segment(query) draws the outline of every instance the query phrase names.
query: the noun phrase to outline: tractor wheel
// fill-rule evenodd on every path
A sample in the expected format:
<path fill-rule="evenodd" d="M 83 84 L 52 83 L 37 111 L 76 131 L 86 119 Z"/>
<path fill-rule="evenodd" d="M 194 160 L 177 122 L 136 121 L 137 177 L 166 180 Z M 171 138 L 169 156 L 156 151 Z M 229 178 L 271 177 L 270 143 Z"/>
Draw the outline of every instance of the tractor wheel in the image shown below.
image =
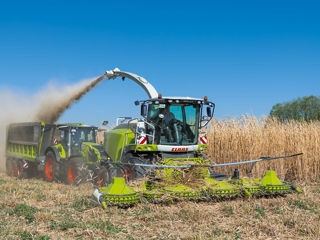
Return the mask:
<path fill-rule="evenodd" d="M 66 184 L 77 185 L 85 182 L 88 180 L 89 172 L 87 164 L 81 159 L 83 158 L 70 158 L 72 159 L 66 161 L 65 167 L 65 171 L 64 178 Z"/>
<path fill-rule="evenodd" d="M 12 177 L 16 176 L 15 161 L 15 160 L 10 159 L 6 159 L 6 171 L 8 176 L 12 176 Z"/>
<path fill-rule="evenodd" d="M 44 172 L 44 179 L 49 182 L 51 182 L 56 179 L 56 166 L 57 162 L 54 153 L 52 151 L 48 151 L 46 155 L 45 165 Z"/>
<path fill-rule="evenodd" d="M 99 188 L 107 186 L 111 181 L 112 179 L 110 171 L 110 169 L 105 167 L 101 167 L 98 172 L 96 179 L 96 184 L 98 188 L 99 186 Z"/>

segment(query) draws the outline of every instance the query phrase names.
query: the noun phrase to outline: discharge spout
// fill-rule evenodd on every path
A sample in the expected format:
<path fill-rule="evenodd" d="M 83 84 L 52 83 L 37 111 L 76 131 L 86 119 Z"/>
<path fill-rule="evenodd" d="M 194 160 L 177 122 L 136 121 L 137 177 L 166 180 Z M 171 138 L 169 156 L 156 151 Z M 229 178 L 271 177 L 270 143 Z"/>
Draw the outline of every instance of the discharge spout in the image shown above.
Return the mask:
<path fill-rule="evenodd" d="M 121 71 L 117 68 L 113 69 L 115 70 L 106 71 L 106 75 L 108 79 L 114 79 L 118 77 L 122 77 L 123 81 L 126 78 L 128 78 L 134 81 L 135 82 L 145 90 L 149 97 L 150 98 L 158 98 L 158 93 L 156 89 L 144 78 L 135 74 L 127 72 L 123 72 Z"/>

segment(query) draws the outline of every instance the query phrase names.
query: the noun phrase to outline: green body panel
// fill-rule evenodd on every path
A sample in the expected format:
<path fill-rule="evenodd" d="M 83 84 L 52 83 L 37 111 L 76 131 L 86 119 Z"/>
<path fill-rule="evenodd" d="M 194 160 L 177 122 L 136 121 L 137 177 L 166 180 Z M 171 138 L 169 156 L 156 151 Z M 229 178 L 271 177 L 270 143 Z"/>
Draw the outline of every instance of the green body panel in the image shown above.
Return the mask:
<path fill-rule="evenodd" d="M 102 148 L 103 146 L 99 144 L 95 143 L 87 142 L 83 142 L 82 145 L 81 150 L 81 154 L 84 160 L 87 164 L 95 164 L 101 160 L 101 154 L 98 148 Z"/>
<path fill-rule="evenodd" d="M 103 146 L 99 144 L 95 143 L 87 142 L 83 142 L 82 144 L 81 151 L 81 155 L 84 161 L 88 164 L 94 164 L 98 163 L 101 159 L 101 154 L 99 150 L 98 151 L 99 146 L 101 149 Z M 65 159 L 69 159 L 65 150 L 62 144 L 59 144 L 52 146 L 52 148 L 56 148 L 59 154 L 60 158 Z"/>
<path fill-rule="evenodd" d="M 38 151 L 38 155 L 40 155 L 41 147 L 42 147 L 43 137 L 44 137 L 43 130 L 41 134 L 40 141 Z M 43 126 L 44 128 L 45 124 L 42 120 L 41 125 L 42 128 Z"/>
<path fill-rule="evenodd" d="M 121 160 L 121 153 L 123 148 L 130 144 L 134 144 L 135 142 L 135 135 L 132 131 L 131 129 L 124 128 L 122 129 L 116 129 L 106 132 L 105 134 L 104 149 L 106 153 L 110 156 L 113 161 L 118 162 Z"/>
<path fill-rule="evenodd" d="M 67 158 L 66 152 L 63 146 L 61 145 L 63 144 L 59 144 L 55 145 L 52 147 L 57 149 L 60 156 L 60 158 Z"/>
<path fill-rule="evenodd" d="M 208 146 L 206 145 L 208 144 L 199 144 L 198 147 L 198 151 L 202 151 L 206 150 Z"/>
<path fill-rule="evenodd" d="M 14 158 L 22 158 L 28 161 L 33 162 L 35 161 L 36 157 L 38 157 L 40 154 L 44 133 L 42 130 L 41 133 L 39 141 L 35 143 L 27 142 L 9 142 L 7 138 L 6 151 L 6 155 L 11 157 Z M 41 129 L 45 126 L 45 122 L 40 122 Z M 7 133 L 8 135 L 8 131 L 7 129 Z"/>
<path fill-rule="evenodd" d="M 38 155 L 39 157 L 39 148 L 37 144 L 36 145 L 26 144 L 8 143 L 7 146 L 6 152 L 7 156 L 9 156 L 21 158 L 23 157 L 25 159 L 29 161 L 35 161 L 35 159 Z"/>
<path fill-rule="evenodd" d="M 275 171 L 266 171 L 265 176 L 261 179 L 260 184 L 264 186 L 269 185 L 280 185 L 282 184 L 280 180 L 278 179 Z"/>
<path fill-rule="evenodd" d="M 106 187 L 104 187 L 100 188 L 100 192 L 102 193 L 104 198 L 104 202 L 108 205 L 132 205 L 139 202 L 139 197 L 137 193 L 131 188 L 126 184 L 124 178 L 120 177 L 115 177 L 114 179 L 113 177 L 111 184 L 110 184 Z"/>
<path fill-rule="evenodd" d="M 113 177 L 111 184 L 108 185 L 108 187 L 105 187 L 101 188 L 101 191 L 105 194 L 123 195 L 133 194 L 135 193 L 133 189 L 132 189 L 125 183 L 125 179 L 121 177 L 115 177 L 114 179 Z"/>
<path fill-rule="evenodd" d="M 136 145 L 134 144 L 129 146 L 129 149 L 133 151 L 149 152 L 153 152 L 158 151 L 158 148 L 156 144 L 152 144 Z"/>

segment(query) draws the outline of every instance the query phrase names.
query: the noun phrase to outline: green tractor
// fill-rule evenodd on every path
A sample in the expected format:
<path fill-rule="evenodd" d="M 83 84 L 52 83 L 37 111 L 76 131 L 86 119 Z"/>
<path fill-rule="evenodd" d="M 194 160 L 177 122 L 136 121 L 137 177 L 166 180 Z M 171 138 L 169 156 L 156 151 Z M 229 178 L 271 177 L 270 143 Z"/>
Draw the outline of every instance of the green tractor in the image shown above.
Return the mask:
<path fill-rule="evenodd" d="M 120 77 L 124 80 L 128 78 L 140 85 L 148 93 L 149 99 L 134 102 L 139 107 L 142 118 L 133 119 L 128 117 L 118 119 L 116 127 L 105 133 L 104 144 L 104 149 L 110 159 L 101 161 L 101 167 L 98 174 L 99 188 L 94 191 L 94 199 L 104 207 L 108 205 L 129 206 L 141 201 L 159 202 L 168 201 L 172 202 L 180 199 L 191 200 L 210 200 L 229 199 L 244 195 L 249 196 L 283 195 L 293 191 L 301 191 L 293 185 L 280 181 L 274 171 L 268 171 L 262 179 L 240 179 L 239 172 L 236 168 L 233 177 L 217 174 L 212 170 L 221 166 L 231 166 L 250 163 L 253 169 L 254 164 L 260 161 L 297 156 L 302 154 L 295 154 L 290 156 L 266 157 L 244 162 L 221 164 L 215 164 L 209 159 L 204 156 L 203 152 L 207 147 L 208 141 L 205 128 L 212 119 L 215 105 L 205 97 L 203 99 L 186 97 L 164 97 L 156 91 L 154 87 L 145 79 L 138 75 L 114 69 L 105 73 L 109 79 Z"/>
<path fill-rule="evenodd" d="M 47 181 L 50 175 L 51 179 L 55 177 L 50 174 L 52 172 L 57 175 L 56 178 L 62 180 L 68 184 L 77 184 L 89 180 L 97 181 L 97 177 L 100 167 L 100 162 L 110 160 L 110 159 L 103 149 L 103 145 L 96 143 L 96 137 L 97 127 L 80 124 L 59 124 L 57 126 L 56 145 L 52 146 L 47 152 L 47 158 L 51 159 L 55 166 L 49 167 L 48 176 L 46 173 Z M 51 171 L 49 170 L 56 168 L 56 170 Z"/>
<path fill-rule="evenodd" d="M 43 122 L 36 122 L 32 123 L 15 123 L 8 126 L 6 159 L 7 175 L 15 176 L 20 178 L 36 176 L 41 176 L 47 181 L 59 180 L 68 184 L 77 184 L 92 179 L 96 180 L 99 171 L 100 161 L 108 161 L 108 156 L 104 151 L 103 146 L 96 143 L 96 134 L 97 128 L 93 126 L 86 126 L 82 124 L 47 124 Z"/>

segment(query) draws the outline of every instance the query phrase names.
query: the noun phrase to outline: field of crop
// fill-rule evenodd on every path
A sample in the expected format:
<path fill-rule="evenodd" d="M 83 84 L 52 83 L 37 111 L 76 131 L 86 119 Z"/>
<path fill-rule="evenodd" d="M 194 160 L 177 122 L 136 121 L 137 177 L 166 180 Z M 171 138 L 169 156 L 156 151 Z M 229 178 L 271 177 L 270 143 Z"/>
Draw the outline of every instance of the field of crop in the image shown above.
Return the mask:
<path fill-rule="evenodd" d="M 131 208 L 125 209 L 110 207 L 106 210 L 92 204 L 91 195 L 94 189 L 91 183 L 74 186 L 70 186 L 58 183 L 48 183 L 38 179 L 29 179 L 19 180 L 0 173 L 0 239 L 116 239 L 320 239 L 320 183 L 319 179 L 320 171 L 320 123 L 308 123 L 290 122 L 282 124 L 274 120 L 258 119 L 251 117 L 243 117 L 226 121 L 214 121 L 208 134 L 209 146 L 207 153 L 216 163 L 256 159 L 261 156 L 274 156 L 304 152 L 303 156 L 282 160 L 274 160 L 257 164 L 253 170 L 254 177 L 262 177 L 265 171 L 269 169 L 277 171 L 279 178 L 294 182 L 303 190 L 302 194 L 291 194 L 285 197 L 271 198 L 249 198 L 218 202 L 180 202 L 169 205 L 139 204 Z M 242 176 L 246 175 L 249 166 L 243 166 L 239 168 Z M 233 169 L 229 168 L 215 169 L 221 172 L 232 173 Z"/>
<path fill-rule="evenodd" d="M 281 180 L 312 182 L 319 180 L 320 172 L 320 122 L 299 122 L 293 121 L 285 123 L 280 123 L 274 119 L 259 119 L 249 116 L 245 116 L 237 119 L 231 119 L 224 121 L 213 121 L 212 126 L 208 133 L 208 149 L 207 153 L 213 161 L 217 163 L 241 161 L 252 159 L 256 159 L 262 156 L 271 156 L 288 155 L 296 153 L 303 152 L 303 156 L 279 160 L 266 161 L 258 163 L 254 168 L 253 173 L 253 177 L 263 177 L 265 170 L 275 170 Z M 245 176 L 250 166 L 244 165 L 238 168 L 242 174 Z M 232 168 L 217 169 L 215 170 L 232 173 Z"/>

